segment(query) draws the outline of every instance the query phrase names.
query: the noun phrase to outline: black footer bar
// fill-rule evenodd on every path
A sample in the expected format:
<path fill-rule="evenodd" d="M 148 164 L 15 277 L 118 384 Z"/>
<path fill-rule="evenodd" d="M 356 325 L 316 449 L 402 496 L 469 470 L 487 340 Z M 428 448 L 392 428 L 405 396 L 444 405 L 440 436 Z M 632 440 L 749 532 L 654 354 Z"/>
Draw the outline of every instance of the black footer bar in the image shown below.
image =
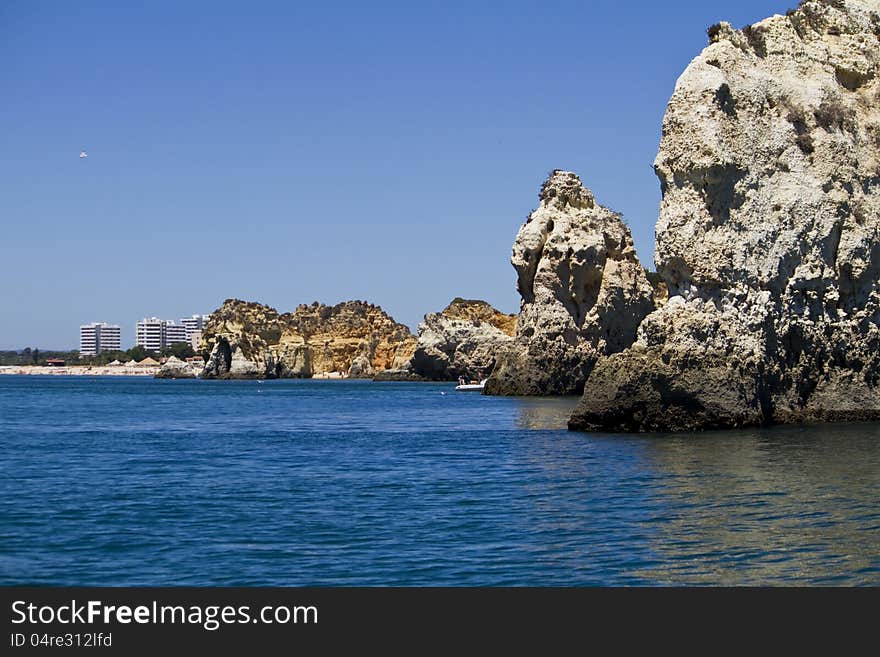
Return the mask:
<path fill-rule="evenodd" d="M 837 650 L 873 630 L 878 600 L 877 589 L 746 589 L 382 588 L 41 588 L 1 587 L 5 633 L 0 652 L 11 655 L 39 650 L 56 653 L 133 654 L 144 652 L 199 650 L 245 651 L 254 654 L 286 654 L 302 649 L 325 651 L 393 647 L 413 650 L 473 648 L 474 639 L 492 647 L 533 648 L 550 655 L 571 646 L 594 647 L 611 639 L 619 650 L 647 645 L 653 648 L 701 645 L 702 637 L 713 636 L 717 646 L 752 648 L 756 637 L 775 637 L 789 648 L 801 638 L 814 649 L 824 636 Z"/>

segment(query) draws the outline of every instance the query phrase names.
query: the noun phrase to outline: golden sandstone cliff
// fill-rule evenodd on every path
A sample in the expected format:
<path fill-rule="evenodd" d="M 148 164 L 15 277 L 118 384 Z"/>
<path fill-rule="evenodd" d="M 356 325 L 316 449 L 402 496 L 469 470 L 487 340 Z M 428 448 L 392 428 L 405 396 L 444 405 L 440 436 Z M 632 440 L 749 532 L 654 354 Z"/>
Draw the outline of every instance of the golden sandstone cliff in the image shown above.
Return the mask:
<path fill-rule="evenodd" d="M 301 305 L 291 313 L 280 314 L 274 309 L 263 304 L 230 299 L 213 313 L 203 333 L 202 351 L 208 358 L 201 378 L 306 378 L 331 374 L 360 378 L 371 378 L 374 372 L 404 366 L 414 353 L 416 340 L 407 327 L 396 322 L 379 307 L 363 301 L 349 301 L 331 307 L 316 302 L 310 305 Z"/>
<path fill-rule="evenodd" d="M 515 336 L 517 320 L 517 314 L 507 314 L 497 310 L 488 303 L 481 300 L 468 300 L 456 297 L 439 315 L 450 320 L 464 321 L 479 324 L 485 323 L 496 328 L 509 337 Z"/>
<path fill-rule="evenodd" d="M 207 361 L 200 377 L 226 379 L 249 378 L 307 378 L 328 376 L 390 380 L 454 380 L 458 377 L 479 378 L 487 376 L 494 366 L 496 353 L 514 335 L 517 317 L 499 312 L 484 301 L 456 299 L 442 312 L 426 315 L 417 339 L 405 325 L 398 323 L 379 307 L 363 301 L 351 301 L 332 306 L 320 304 L 300 305 L 292 313 L 280 314 L 274 308 L 258 303 L 229 299 L 213 313 L 203 333 L 201 352 Z"/>

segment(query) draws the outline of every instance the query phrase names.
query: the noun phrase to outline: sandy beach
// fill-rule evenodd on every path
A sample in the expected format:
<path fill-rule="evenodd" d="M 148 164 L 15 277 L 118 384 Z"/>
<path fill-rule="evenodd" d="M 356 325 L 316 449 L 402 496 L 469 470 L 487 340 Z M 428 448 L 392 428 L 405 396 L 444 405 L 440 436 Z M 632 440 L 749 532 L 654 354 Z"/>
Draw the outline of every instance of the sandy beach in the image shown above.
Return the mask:
<path fill-rule="evenodd" d="M 16 365 L 12 366 L 0 366 L 0 375 L 54 375 L 77 376 L 153 376 L 159 371 L 159 367 L 149 366 L 66 366 L 62 367 L 50 366 Z"/>
<path fill-rule="evenodd" d="M 160 367 L 150 366 L 67 366 L 62 367 L 52 366 L 14 365 L 16 366 L 0 366 L 0 375 L 52 375 L 75 376 L 154 376 L 159 371 Z M 348 378 L 343 372 L 323 372 L 315 374 L 312 378 L 322 380 L 343 380 Z"/>

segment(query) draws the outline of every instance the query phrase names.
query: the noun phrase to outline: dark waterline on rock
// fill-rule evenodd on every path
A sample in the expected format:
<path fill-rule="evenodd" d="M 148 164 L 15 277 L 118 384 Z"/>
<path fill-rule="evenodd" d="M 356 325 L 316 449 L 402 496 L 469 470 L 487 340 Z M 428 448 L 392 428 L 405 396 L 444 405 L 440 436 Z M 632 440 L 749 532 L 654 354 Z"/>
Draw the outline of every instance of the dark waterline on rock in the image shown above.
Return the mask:
<path fill-rule="evenodd" d="M 164 585 L 467 585 L 880 584 L 880 424 L 790 427 L 691 435 L 622 436 L 569 433 L 564 427 L 575 400 L 514 399 L 452 393 L 445 384 L 291 381 L 255 382 L 162 381 L 121 378 L 0 376 L 0 438 L 2 442 L 0 576 L 1 584 Z"/>

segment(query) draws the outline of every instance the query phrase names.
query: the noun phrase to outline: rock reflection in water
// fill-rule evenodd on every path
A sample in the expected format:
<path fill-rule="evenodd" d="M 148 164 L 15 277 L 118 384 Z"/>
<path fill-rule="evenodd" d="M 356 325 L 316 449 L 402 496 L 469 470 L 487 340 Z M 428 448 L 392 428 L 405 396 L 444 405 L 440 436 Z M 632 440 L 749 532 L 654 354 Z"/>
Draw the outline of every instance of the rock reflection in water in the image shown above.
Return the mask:
<path fill-rule="evenodd" d="M 558 397 L 554 398 L 519 398 L 515 400 L 518 408 L 516 428 L 531 430 L 554 430 L 567 429 L 569 417 L 579 401 L 579 397 Z"/>
<path fill-rule="evenodd" d="M 655 437 L 646 441 L 645 462 L 657 471 L 657 498 L 645 520 L 658 528 L 653 540 L 657 566 L 638 573 L 648 581 L 664 584 L 758 585 L 779 583 L 842 584 L 880 583 L 880 426 L 867 424 L 776 428 L 685 436 Z"/>

